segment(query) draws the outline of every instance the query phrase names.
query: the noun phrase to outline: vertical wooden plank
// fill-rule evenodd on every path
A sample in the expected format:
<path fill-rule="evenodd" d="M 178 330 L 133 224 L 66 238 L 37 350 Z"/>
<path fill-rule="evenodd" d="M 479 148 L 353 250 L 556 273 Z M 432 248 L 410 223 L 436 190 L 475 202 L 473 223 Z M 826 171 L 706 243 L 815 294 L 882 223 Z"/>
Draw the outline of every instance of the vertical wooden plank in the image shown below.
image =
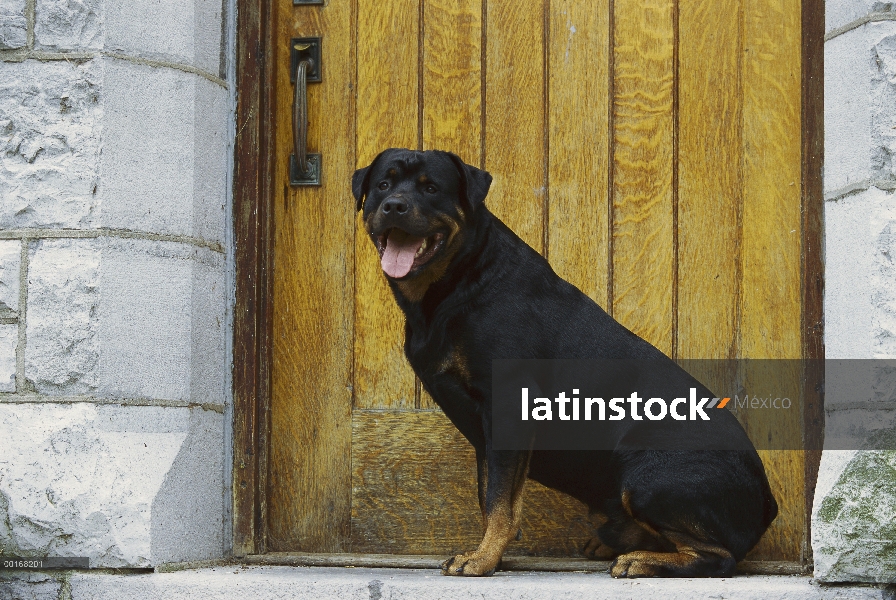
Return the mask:
<path fill-rule="evenodd" d="M 606 307 L 607 293 L 608 230 L 608 100 L 609 0 L 587 3 L 576 0 L 552 0 L 550 4 L 549 93 L 549 172 L 550 202 L 547 256 L 558 275 L 571 282 L 601 305 Z"/>
<path fill-rule="evenodd" d="M 612 228 L 613 242 L 613 296 L 610 300 L 615 318 L 667 354 L 671 354 L 673 329 L 673 174 L 674 138 L 673 92 L 674 74 L 674 6 L 672 0 L 615 0 L 614 21 L 614 144 Z"/>
<path fill-rule="evenodd" d="M 678 185 L 677 339 L 676 358 L 691 359 L 686 368 L 718 395 L 736 388 L 737 364 L 733 361 L 701 360 L 735 358 L 737 353 L 740 282 L 740 218 L 742 207 L 742 86 L 740 69 L 741 5 L 739 1 L 724 4 L 711 0 L 694 0 L 680 3 L 679 24 L 679 93 L 678 98 L 679 126 Z"/>
<path fill-rule="evenodd" d="M 748 358 L 799 358 L 802 350 L 800 268 L 801 232 L 800 196 L 801 186 L 801 89 L 801 4 L 782 0 L 758 0 L 744 5 L 744 145 L 743 280 L 741 342 L 742 355 Z M 804 531 L 804 453 L 796 451 L 761 452 L 781 509 L 777 519 L 752 555 L 755 559 L 799 560 Z M 749 418 L 746 427 L 753 437 L 768 435 L 799 440 L 802 415 L 795 414 L 777 415 L 772 419 Z M 777 383 L 780 390 L 799 392 L 797 372 Z"/>
<path fill-rule="evenodd" d="M 419 0 L 386 0 L 379 2 L 359 2 L 357 21 L 358 62 L 357 155 L 358 166 L 367 166 L 381 150 L 391 147 L 418 148 L 418 128 Z M 414 408 L 415 377 L 403 354 L 404 318 L 382 274 L 378 256 L 363 226 L 359 213 L 357 218 L 354 386 L 355 407 Z"/>
<path fill-rule="evenodd" d="M 490 209 L 536 251 L 543 252 L 544 220 L 546 182 L 545 178 L 544 101 L 544 15 L 541 3 L 525 5 L 515 0 L 486 0 L 486 102 L 485 167 L 494 177 L 487 203 Z"/>
<path fill-rule="evenodd" d="M 740 288 L 739 255 L 740 213 L 742 206 L 742 90 L 740 72 L 740 29 L 741 3 L 737 0 L 727 3 L 710 0 L 691 0 L 681 3 L 679 18 L 679 180 L 678 341 L 677 355 L 682 358 L 703 359 L 734 358 L 737 354 L 737 313 Z M 721 388 L 711 382 L 703 381 L 714 390 Z"/>
<path fill-rule="evenodd" d="M 481 52 L 482 30 L 482 0 L 424 0 L 423 63 L 423 148 L 444 150 L 456 153 L 467 163 L 479 166 L 481 157 Z"/>
<path fill-rule="evenodd" d="M 270 97 L 270 62 L 264 60 L 264 25 L 270 17 L 270 1 L 238 3 L 237 52 L 236 84 L 239 91 L 236 110 L 236 122 L 240 124 L 234 143 L 234 223 L 236 287 L 234 313 L 234 345 L 233 390 L 233 554 L 240 557 L 261 551 L 260 534 L 265 528 L 258 520 L 256 508 L 264 499 L 264 491 L 259 485 L 262 466 L 257 459 L 264 449 L 259 437 L 258 408 L 266 353 L 261 352 L 265 321 L 262 258 L 267 247 L 263 224 L 267 221 L 270 195 L 268 171 L 270 152 L 269 123 L 266 103 Z"/>
<path fill-rule="evenodd" d="M 423 108 L 423 148 L 444 150 L 457 153 L 466 163 L 481 166 L 481 131 L 482 95 L 481 84 L 482 0 L 425 0 L 423 8 Z M 424 389 L 420 392 L 420 408 L 433 409 L 438 407 Z"/>
<path fill-rule="evenodd" d="M 350 475 L 353 260 L 354 216 L 346 190 L 354 167 L 354 65 L 350 3 L 332 3 L 324 7 L 298 9 L 278 2 L 274 20 L 277 93 L 275 108 L 276 155 L 274 168 L 275 248 L 273 287 L 274 303 L 270 454 L 269 465 L 268 545 L 270 550 L 347 551 L 350 531 L 351 479 Z M 309 146 L 323 153 L 323 186 L 319 188 L 289 188 L 286 165 L 292 144 L 291 106 L 293 89 L 289 82 L 289 38 L 310 35 L 323 35 L 324 80 L 321 84 L 309 85 Z"/>

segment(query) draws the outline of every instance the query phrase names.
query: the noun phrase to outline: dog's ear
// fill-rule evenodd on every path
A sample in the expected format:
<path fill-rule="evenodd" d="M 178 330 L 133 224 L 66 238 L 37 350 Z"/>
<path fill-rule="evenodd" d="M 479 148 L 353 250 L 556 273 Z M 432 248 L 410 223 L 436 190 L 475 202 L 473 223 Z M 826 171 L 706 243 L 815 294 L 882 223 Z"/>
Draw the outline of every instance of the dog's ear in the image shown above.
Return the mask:
<path fill-rule="evenodd" d="M 352 190 L 354 197 L 356 200 L 356 211 L 361 210 L 366 193 L 369 186 L 369 172 L 374 163 L 372 163 L 366 167 L 356 170 L 352 177 Z"/>
<path fill-rule="evenodd" d="M 355 171 L 352 177 L 352 191 L 356 201 L 356 210 L 361 210 L 363 206 L 364 200 L 369 190 L 371 172 L 376 164 L 386 155 L 398 151 L 403 150 L 398 148 L 389 148 L 379 153 L 368 166 Z"/>
<path fill-rule="evenodd" d="M 477 168 L 465 163 L 456 155 L 452 153 L 447 153 L 457 168 L 461 177 L 461 185 L 470 208 L 475 210 L 485 199 L 489 190 L 492 180 L 492 176 L 486 171 Z"/>

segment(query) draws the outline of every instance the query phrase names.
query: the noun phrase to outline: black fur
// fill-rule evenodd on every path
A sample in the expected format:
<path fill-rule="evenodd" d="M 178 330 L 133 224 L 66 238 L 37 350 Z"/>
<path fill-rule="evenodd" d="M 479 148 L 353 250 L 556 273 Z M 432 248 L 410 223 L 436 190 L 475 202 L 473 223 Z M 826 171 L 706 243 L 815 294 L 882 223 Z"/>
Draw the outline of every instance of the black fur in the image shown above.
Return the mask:
<path fill-rule="evenodd" d="M 507 490 L 508 472 L 523 463 L 517 453 L 494 453 L 489 444 L 492 360 L 499 358 L 637 358 L 667 360 L 659 350 L 621 325 L 579 290 L 556 275 L 546 260 L 525 243 L 488 210 L 483 202 L 492 176 L 464 163 L 453 153 L 388 149 L 353 177 L 353 192 L 373 240 L 395 226 L 422 237 L 434 233 L 423 224 L 442 214 L 460 223 L 460 240 L 454 249 L 445 272 L 425 288 L 425 293 L 417 302 L 407 298 L 402 286 L 425 273 L 427 264 L 399 280 L 386 277 L 406 318 L 405 355 L 428 392 L 489 466 L 484 510 L 488 511 Z M 653 574 L 687 576 L 727 576 L 756 543 L 778 512 L 759 456 L 734 417 L 719 420 L 720 433 L 739 450 L 722 454 L 697 450 L 665 451 L 533 451 L 527 476 L 574 497 L 611 519 L 598 532 L 603 543 L 623 553 L 635 550 L 674 551 L 674 544 L 662 536 L 637 548 L 625 547 L 624 525 L 633 518 L 659 532 L 677 530 L 703 543 L 724 547 L 733 558 L 702 558 L 685 568 L 658 570 Z M 405 223 L 401 216 L 376 214 L 384 199 L 397 195 L 405 199 L 418 214 Z M 467 369 L 444 369 L 444 360 L 453 353 L 462 356 Z M 421 187 L 421 174 L 438 189 Z M 628 508 L 621 506 L 623 490 L 628 493 Z"/>

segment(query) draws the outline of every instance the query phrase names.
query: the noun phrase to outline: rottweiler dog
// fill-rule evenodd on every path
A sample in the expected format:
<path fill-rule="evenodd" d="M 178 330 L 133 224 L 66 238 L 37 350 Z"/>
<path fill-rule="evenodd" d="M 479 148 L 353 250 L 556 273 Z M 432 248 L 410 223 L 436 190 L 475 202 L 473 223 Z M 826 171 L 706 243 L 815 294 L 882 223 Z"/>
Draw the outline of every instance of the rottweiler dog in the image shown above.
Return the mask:
<path fill-rule="evenodd" d="M 609 572 L 615 577 L 659 577 L 732 576 L 736 565 L 758 541 L 778 512 L 759 455 L 732 414 L 713 420 L 715 431 L 735 449 L 724 454 L 695 450 L 659 450 L 623 448 L 590 451 L 495 450 L 491 439 L 492 365 L 493 359 L 646 359 L 672 362 L 656 348 L 624 327 L 581 291 L 555 274 L 547 261 L 510 230 L 484 204 L 493 177 L 449 152 L 387 149 L 352 176 L 352 191 L 367 231 L 380 258 L 382 270 L 405 317 L 405 355 L 427 391 L 475 449 L 479 500 L 485 532 L 478 549 L 449 559 L 441 566 L 444 575 L 491 576 L 520 527 L 524 483 L 528 477 L 575 497 L 587 505 L 601 523 L 583 551 L 591 558 L 614 559 Z"/>

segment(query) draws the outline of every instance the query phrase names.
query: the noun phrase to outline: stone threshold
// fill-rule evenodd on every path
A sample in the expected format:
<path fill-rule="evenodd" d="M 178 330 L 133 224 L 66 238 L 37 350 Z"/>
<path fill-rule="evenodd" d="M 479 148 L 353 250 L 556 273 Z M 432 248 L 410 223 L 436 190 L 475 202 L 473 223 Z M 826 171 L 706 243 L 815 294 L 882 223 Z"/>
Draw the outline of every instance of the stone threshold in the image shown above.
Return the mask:
<path fill-rule="evenodd" d="M 783 599 L 787 600 L 836 599 L 861 600 L 894 598 L 894 589 L 877 586 L 819 584 L 808 575 L 745 575 L 716 579 L 648 579 L 618 580 L 599 572 L 500 571 L 490 578 L 444 577 L 434 568 L 393 568 L 232 565 L 145 574 L 121 575 L 85 572 L 72 573 L 67 582 L 67 600 L 141 599 L 145 598 L 238 600 L 287 599 L 427 600 L 440 598 L 501 600 L 542 598 L 556 600 L 579 598 L 626 599 L 641 598 L 679 600 L 693 600 L 697 598 L 722 598 L 734 600 Z"/>
<path fill-rule="evenodd" d="M 292 553 L 269 553 L 261 555 L 249 555 L 238 561 L 249 565 L 272 566 L 342 567 L 398 568 L 423 569 L 438 569 L 448 555 L 353 554 L 349 553 Z M 611 563 L 583 558 L 568 558 L 525 556 L 504 556 L 499 571 L 587 572 L 607 572 Z M 758 561 L 743 561 L 737 565 L 737 574 L 785 575 L 810 574 L 811 567 L 794 562 Z"/>

